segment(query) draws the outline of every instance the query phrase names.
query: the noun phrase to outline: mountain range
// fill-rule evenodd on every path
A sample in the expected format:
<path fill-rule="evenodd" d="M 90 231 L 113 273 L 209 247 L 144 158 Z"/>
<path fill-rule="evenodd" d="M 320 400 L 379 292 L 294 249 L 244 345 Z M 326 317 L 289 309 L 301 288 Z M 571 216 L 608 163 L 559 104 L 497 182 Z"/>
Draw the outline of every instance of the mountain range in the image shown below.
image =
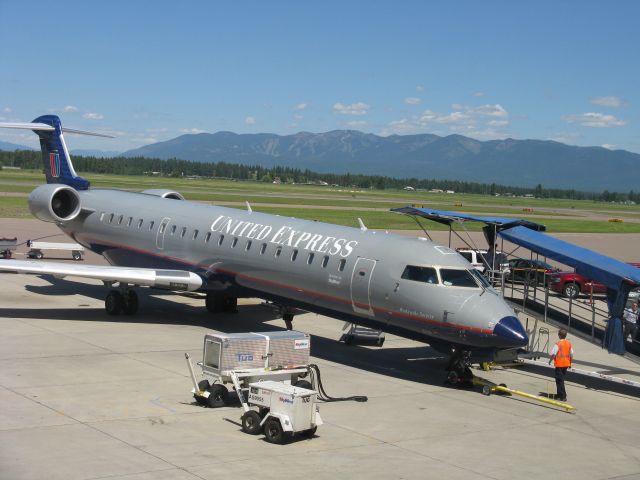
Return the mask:
<path fill-rule="evenodd" d="M 124 156 L 132 157 L 139 156 L 167 159 L 174 158 L 203 162 L 223 162 L 270 167 L 278 165 L 321 172 L 344 173 L 357 173 L 405 178 L 435 178 L 529 187 L 540 184 L 545 188 L 560 188 L 587 191 L 613 191 L 624 192 L 640 190 L 640 154 L 597 147 L 577 147 L 553 141 L 512 139 L 481 141 L 459 135 L 440 136 L 429 134 L 379 136 L 351 130 L 336 130 L 317 134 L 304 132 L 283 136 L 272 134 L 237 134 L 228 132 L 189 134 L 125 152 Z"/>

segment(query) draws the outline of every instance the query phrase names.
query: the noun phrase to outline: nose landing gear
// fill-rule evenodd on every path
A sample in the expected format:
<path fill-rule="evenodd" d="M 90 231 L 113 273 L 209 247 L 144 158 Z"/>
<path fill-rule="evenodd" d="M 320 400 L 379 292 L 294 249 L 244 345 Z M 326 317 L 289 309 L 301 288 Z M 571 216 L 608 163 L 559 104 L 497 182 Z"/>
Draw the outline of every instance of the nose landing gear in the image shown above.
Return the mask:
<path fill-rule="evenodd" d="M 469 387 L 473 386 L 473 380 L 474 376 L 470 368 L 470 362 L 471 352 L 463 350 L 458 348 L 454 348 L 451 355 L 447 368 L 448 374 L 445 382 L 447 385 L 459 387 Z"/>

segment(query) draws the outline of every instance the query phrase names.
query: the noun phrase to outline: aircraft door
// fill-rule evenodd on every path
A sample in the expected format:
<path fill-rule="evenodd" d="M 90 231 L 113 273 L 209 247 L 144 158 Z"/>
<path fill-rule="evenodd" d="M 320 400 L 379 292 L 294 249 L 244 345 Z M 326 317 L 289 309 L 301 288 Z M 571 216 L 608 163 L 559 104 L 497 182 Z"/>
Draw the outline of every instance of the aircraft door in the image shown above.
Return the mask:
<path fill-rule="evenodd" d="M 374 316 L 374 312 L 371 305 L 370 296 L 370 289 L 372 274 L 376 264 L 376 260 L 365 258 L 358 258 L 354 267 L 351 279 L 351 295 L 352 305 L 354 312 Z"/>
<path fill-rule="evenodd" d="M 164 250 L 164 239 L 168 225 L 171 219 L 168 217 L 164 217 L 159 225 L 156 237 L 156 245 L 158 250 Z"/>

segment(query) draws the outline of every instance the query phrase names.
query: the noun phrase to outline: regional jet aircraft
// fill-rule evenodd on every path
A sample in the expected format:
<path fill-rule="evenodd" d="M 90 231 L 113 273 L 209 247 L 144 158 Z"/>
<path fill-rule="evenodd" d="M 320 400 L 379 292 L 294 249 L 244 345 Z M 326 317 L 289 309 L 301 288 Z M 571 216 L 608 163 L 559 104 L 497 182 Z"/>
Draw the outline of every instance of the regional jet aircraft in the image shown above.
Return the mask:
<path fill-rule="evenodd" d="M 470 352 L 490 352 L 526 346 L 528 336 L 513 311 L 478 272 L 459 253 L 423 238 L 413 238 L 369 230 L 285 217 L 244 210 L 186 202 L 181 194 L 168 190 L 148 190 L 138 193 L 107 189 L 89 189 L 89 182 L 74 172 L 62 132 L 88 134 L 80 131 L 63 128 L 57 115 L 44 115 L 29 123 L 0 124 L 4 127 L 31 129 L 39 136 L 47 184 L 37 187 L 29 196 L 28 203 L 32 214 L 41 220 L 54 223 L 76 242 L 106 258 L 111 266 L 95 266 L 49 262 L 6 260 L 0 262 L 0 271 L 100 279 L 110 288 L 105 301 L 106 310 L 110 315 L 133 314 L 138 310 L 137 287 L 145 286 L 177 291 L 198 291 L 206 293 L 206 307 L 213 312 L 235 310 L 238 297 L 257 297 L 273 302 L 281 308 L 284 319 L 290 323 L 294 313 L 301 309 L 423 341 L 452 355 L 452 365 L 458 368 Z"/>

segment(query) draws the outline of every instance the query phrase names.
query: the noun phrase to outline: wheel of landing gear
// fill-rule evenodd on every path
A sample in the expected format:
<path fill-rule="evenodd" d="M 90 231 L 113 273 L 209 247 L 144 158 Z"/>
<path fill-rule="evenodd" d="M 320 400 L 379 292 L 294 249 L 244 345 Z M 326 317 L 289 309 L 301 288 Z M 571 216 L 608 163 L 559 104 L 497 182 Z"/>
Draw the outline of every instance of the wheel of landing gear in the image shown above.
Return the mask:
<path fill-rule="evenodd" d="M 124 300 L 122 295 L 117 291 L 110 291 L 105 300 L 105 306 L 106 312 L 110 315 L 119 315 L 123 308 L 124 304 Z"/>
<path fill-rule="evenodd" d="M 137 313 L 139 305 L 139 301 L 137 293 L 133 290 L 129 290 L 122 299 L 124 300 L 123 307 L 123 312 L 127 315 L 132 315 Z"/>
<path fill-rule="evenodd" d="M 242 430 L 246 433 L 252 435 L 256 435 L 260 433 L 261 427 L 261 418 L 258 412 L 250 410 L 244 413 L 241 418 L 242 424 Z"/>
<path fill-rule="evenodd" d="M 484 385 L 482 389 L 482 393 L 487 396 L 491 395 L 491 387 L 487 386 L 489 385 Z"/>
<path fill-rule="evenodd" d="M 77 261 L 81 260 L 82 257 L 80 252 L 78 251 L 73 251 L 72 254 L 72 258 Z"/>
<path fill-rule="evenodd" d="M 455 385 L 459 382 L 459 377 L 456 371 L 452 370 L 448 372 L 447 379 L 447 383 L 451 385 Z"/>
<path fill-rule="evenodd" d="M 39 252 L 35 253 L 34 257 L 37 259 L 41 259 L 45 256 L 41 253 L 43 252 Z"/>

